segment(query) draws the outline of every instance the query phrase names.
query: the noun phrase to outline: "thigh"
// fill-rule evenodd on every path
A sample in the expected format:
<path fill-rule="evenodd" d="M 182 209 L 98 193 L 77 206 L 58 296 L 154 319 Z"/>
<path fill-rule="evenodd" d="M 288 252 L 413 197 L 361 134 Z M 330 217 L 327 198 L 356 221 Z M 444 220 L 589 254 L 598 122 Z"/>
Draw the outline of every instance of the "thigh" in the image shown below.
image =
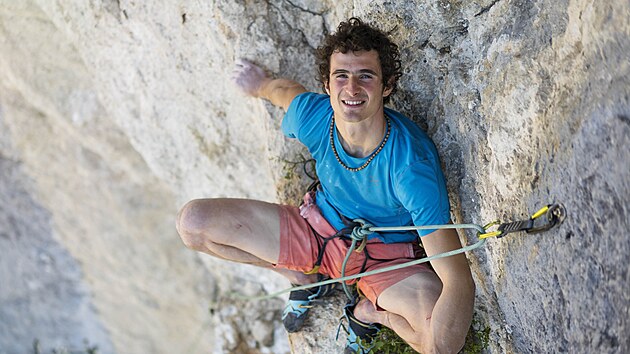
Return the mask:
<path fill-rule="evenodd" d="M 394 313 L 403 317 L 418 331 L 423 331 L 428 324 L 435 305 L 440 295 L 442 287 L 442 283 L 435 273 L 431 271 L 429 272 L 422 272 L 414 274 L 394 284 L 382 292 L 377 300 L 378 306 L 389 312 Z"/>
<path fill-rule="evenodd" d="M 231 246 L 249 253 L 267 262 L 276 263 L 280 252 L 280 232 L 279 205 L 256 200 L 219 198 L 217 199 L 200 199 L 191 201 L 183 207 L 179 217 L 178 227 L 183 229 L 199 238 L 199 242 L 211 242 L 223 245 Z"/>

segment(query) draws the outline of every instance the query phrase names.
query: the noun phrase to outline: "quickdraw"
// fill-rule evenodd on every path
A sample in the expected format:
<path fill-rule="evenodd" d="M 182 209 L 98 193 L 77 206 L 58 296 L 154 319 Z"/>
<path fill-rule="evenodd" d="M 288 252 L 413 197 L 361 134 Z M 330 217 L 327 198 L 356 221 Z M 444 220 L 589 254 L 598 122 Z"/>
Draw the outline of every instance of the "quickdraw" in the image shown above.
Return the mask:
<path fill-rule="evenodd" d="M 487 230 L 490 226 L 499 225 L 497 230 L 480 234 L 478 239 L 484 239 L 490 237 L 494 237 L 501 238 L 510 233 L 524 231 L 527 233 L 538 233 L 546 231 L 563 222 L 566 216 L 566 210 L 562 204 L 549 204 L 539 210 L 528 219 L 504 223 L 497 221 L 492 222 L 483 227 Z M 545 216 L 544 221 L 540 222 L 543 218 L 540 217 Z"/>

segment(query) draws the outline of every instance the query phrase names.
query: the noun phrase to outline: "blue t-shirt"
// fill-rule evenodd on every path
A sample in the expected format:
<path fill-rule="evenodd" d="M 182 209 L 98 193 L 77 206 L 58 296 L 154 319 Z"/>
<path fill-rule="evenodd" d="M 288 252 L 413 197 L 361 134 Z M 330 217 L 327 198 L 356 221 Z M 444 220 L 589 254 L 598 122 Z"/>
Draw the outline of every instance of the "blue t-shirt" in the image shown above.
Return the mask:
<path fill-rule="evenodd" d="M 450 208 L 444 178 L 435 146 L 428 136 L 413 122 L 398 112 L 386 108 L 385 113 L 391 122 L 391 131 L 388 141 L 366 168 L 356 172 L 348 171 L 337 161 L 331 146 L 329 133 L 333 114 L 329 96 L 308 92 L 299 95 L 293 100 L 282 122 L 283 133 L 290 138 L 297 138 L 306 146 L 316 162 L 316 171 L 321 184 L 316 196 L 316 202 L 325 218 L 338 230 L 344 227 L 340 214 L 351 220 L 360 218 L 376 226 L 394 226 L 446 224 L 450 218 Z M 381 234 L 373 234 L 369 237 L 379 237 L 384 243 L 409 242 L 418 239 L 415 232 L 385 232 Z M 355 158 L 345 152 L 334 129 L 334 143 L 340 159 L 349 167 L 361 167 L 369 158 Z M 420 230 L 419 234 L 423 236 L 435 230 Z"/>

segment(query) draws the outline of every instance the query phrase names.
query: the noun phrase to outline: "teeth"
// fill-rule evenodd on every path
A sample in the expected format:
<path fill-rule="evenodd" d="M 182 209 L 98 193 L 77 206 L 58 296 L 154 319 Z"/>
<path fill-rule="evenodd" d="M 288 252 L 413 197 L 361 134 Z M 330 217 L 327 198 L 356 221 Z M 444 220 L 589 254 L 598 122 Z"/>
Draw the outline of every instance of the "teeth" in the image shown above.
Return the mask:
<path fill-rule="evenodd" d="M 358 105 L 362 103 L 364 101 L 343 101 L 348 105 Z"/>

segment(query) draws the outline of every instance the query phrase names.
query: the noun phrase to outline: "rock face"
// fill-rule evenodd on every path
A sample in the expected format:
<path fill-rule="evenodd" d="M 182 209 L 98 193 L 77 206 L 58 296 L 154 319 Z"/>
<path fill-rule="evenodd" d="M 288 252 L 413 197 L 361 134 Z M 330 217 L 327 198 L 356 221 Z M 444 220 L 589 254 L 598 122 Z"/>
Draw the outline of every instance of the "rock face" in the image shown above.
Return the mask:
<path fill-rule="evenodd" d="M 228 81 L 235 57 L 246 57 L 265 66 L 276 75 L 290 77 L 316 91 L 313 49 L 340 21 L 354 15 L 389 29 L 402 50 L 404 75 L 391 105 L 414 119 L 434 140 L 442 157 L 455 222 L 485 223 L 494 219 L 522 219 L 545 203 L 563 202 L 568 212 L 563 226 L 541 235 L 516 234 L 488 241 L 486 247 L 468 254 L 477 285 L 476 316 L 480 327 L 490 328 L 489 352 L 629 352 L 630 294 L 627 290 L 630 249 L 628 235 L 630 112 L 630 5 L 625 1 L 413 1 L 399 2 L 357 0 L 340 4 L 330 1 L 183 1 L 149 2 L 108 0 L 70 3 L 57 0 L 0 1 L 0 353 L 23 353 L 38 346 L 43 353 L 59 348 L 88 349 L 95 346 L 104 353 L 329 353 L 341 347 L 334 337 L 343 297 L 315 310 L 309 329 L 288 339 L 279 322 L 282 299 L 246 303 L 230 299 L 229 294 L 271 292 L 289 285 L 276 275 L 194 254 L 182 246 L 173 227 L 177 209 L 190 198 L 230 196 L 294 203 L 308 181 L 297 162 L 307 154 L 299 144 L 285 139 L 278 129 L 283 112 L 262 101 L 242 96 Z M 462 239 L 474 243 L 475 235 L 461 233 Z"/>

